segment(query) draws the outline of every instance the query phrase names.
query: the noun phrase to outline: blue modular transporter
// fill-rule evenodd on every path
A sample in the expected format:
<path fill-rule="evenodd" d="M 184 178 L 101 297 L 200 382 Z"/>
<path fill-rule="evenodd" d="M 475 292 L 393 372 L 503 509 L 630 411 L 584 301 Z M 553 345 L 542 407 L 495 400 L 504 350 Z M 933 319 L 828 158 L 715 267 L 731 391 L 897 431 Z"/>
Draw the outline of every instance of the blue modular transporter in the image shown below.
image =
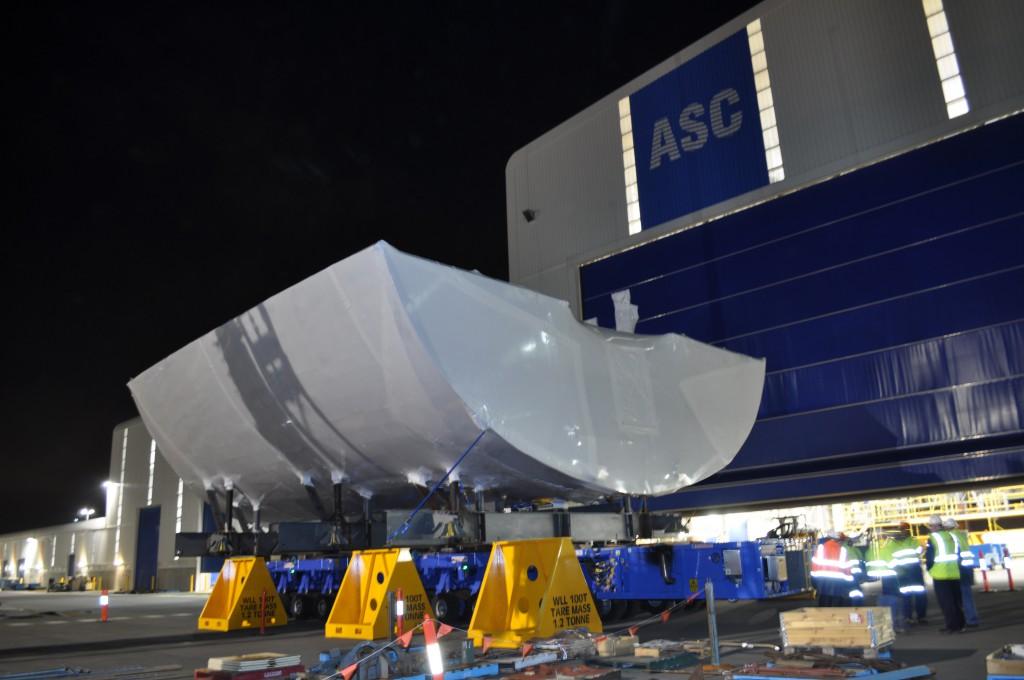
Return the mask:
<path fill-rule="evenodd" d="M 577 555 L 603 618 L 610 620 L 622 617 L 633 603 L 659 610 L 674 602 L 691 598 L 701 600 L 706 579 L 712 579 L 717 597 L 729 599 L 761 599 L 791 595 L 809 589 L 807 548 L 777 540 L 722 543 L 669 543 L 577 548 Z M 489 551 L 426 551 L 412 554 L 425 588 L 432 600 L 437 618 L 450 623 L 468 620 L 485 572 Z M 348 564 L 348 557 L 268 561 L 268 568 L 291 616 L 295 618 L 314 616 L 326 619 Z"/>

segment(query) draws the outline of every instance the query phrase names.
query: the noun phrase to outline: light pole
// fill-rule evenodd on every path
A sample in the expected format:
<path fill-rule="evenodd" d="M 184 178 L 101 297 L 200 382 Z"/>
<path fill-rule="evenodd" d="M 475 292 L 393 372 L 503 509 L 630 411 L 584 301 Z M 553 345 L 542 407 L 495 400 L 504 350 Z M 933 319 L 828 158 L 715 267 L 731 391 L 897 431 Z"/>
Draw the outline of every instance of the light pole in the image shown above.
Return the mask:
<path fill-rule="evenodd" d="M 84 517 L 86 521 L 96 512 L 94 508 L 88 507 L 84 507 L 78 511 L 79 516 Z"/>

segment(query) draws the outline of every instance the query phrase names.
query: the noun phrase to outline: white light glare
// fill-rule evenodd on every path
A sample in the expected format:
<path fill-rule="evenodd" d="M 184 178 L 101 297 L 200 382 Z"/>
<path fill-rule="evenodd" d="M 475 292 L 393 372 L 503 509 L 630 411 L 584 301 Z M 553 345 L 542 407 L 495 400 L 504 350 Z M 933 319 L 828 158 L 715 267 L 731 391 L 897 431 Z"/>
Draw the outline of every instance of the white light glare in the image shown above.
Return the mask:
<path fill-rule="evenodd" d="M 431 674 L 435 676 L 443 675 L 444 671 L 443 660 L 439 646 L 436 642 L 431 644 L 427 645 L 426 650 Z"/>
<path fill-rule="evenodd" d="M 947 109 L 947 115 L 950 120 L 967 113 L 970 109 L 963 83 L 956 54 L 942 0 L 921 0 L 925 15 L 944 99 Z"/>
<path fill-rule="evenodd" d="M 628 230 L 629 235 L 639 234 L 642 230 L 639 203 L 634 144 L 631 119 L 630 101 L 628 97 L 623 97 L 618 103 L 623 160 Z"/>
<path fill-rule="evenodd" d="M 782 181 L 785 177 L 781 149 L 768 68 L 763 33 L 760 19 L 757 19 L 747 25 L 748 41 L 754 75 L 765 154 L 770 184 Z"/>

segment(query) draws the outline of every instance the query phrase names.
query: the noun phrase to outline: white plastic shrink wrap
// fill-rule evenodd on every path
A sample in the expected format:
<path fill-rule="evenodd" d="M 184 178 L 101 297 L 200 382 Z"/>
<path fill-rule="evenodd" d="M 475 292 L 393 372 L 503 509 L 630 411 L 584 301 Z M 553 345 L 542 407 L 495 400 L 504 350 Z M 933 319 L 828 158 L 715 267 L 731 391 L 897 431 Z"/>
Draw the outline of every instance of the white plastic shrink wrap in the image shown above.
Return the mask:
<path fill-rule="evenodd" d="M 405 507 L 423 495 L 415 487 L 440 479 L 483 428 L 489 430 L 453 474 L 467 487 L 503 492 L 514 498 L 556 497 L 587 502 L 612 493 L 662 494 L 696 482 L 728 465 L 748 435 L 757 413 L 764 379 L 764 361 L 718 349 L 678 335 L 638 336 L 577 323 L 565 302 L 479 275 L 411 256 L 380 242 L 306 279 L 184 347 L 128 383 L 143 420 L 170 464 L 192 490 L 233 485 L 237 498 L 260 507 L 264 521 L 314 517 L 304 485 L 314 485 L 326 500 L 333 480 L 385 506 Z"/>

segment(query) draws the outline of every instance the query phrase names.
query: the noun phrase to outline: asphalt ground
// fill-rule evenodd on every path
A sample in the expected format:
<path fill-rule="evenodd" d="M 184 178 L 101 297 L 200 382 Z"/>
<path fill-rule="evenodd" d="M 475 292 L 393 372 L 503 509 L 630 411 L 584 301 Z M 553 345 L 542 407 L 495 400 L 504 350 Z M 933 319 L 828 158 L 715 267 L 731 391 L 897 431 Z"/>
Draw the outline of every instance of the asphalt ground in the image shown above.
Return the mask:
<path fill-rule="evenodd" d="M 193 669 L 205 666 L 209 657 L 268 651 L 301 655 L 305 664 L 315 665 L 319 652 L 332 647 L 345 647 L 345 641 L 324 639 L 322 624 L 312 621 L 292 622 L 286 627 L 269 629 L 264 637 L 251 630 L 228 633 L 197 632 L 195 624 L 206 597 L 193 594 L 111 595 L 110 621 L 101 624 L 96 593 L 15 592 L 0 592 L 0 672 L 12 673 L 71 667 L 90 669 L 92 678 L 101 677 L 103 672 L 118 668 L 119 676 L 159 679 L 191 678 Z M 997 573 L 991 582 L 1003 592 L 975 593 L 981 626 L 962 634 L 940 634 L 941 615 L 932 594 L 929 604 L 928 625 L 912 627 L 908 633 L 899 635 L 892 651 L 893 659 L 912 665 L 929 665 L 939 678 L 966 680 L 985 678 L 985 656 L 1005 644 L 1024 641 L 1024 592 L 1006 592 L 1005 583 Z M 720 638 L 726 640 L 779 644 L 778 612 L 814 604 L 807 600 L 718 602 Z M 641 641 L 657 638 L 692 640 L 707 637 L 707 613 L 700 607 L 676 613 L 670 621 L 644 627 L 640 632 Z M 722 662 L 737 665 L 764 659 L 758 651 L 723 649 Z M 620 630 L 649 615 L 638 610 L 633 617 L 608 626 L 608 630 Z M 866 592 L 869 605 L 876 590 L 869 584 Z M 633 679 L 647 674 L 628 673 Z"/>

